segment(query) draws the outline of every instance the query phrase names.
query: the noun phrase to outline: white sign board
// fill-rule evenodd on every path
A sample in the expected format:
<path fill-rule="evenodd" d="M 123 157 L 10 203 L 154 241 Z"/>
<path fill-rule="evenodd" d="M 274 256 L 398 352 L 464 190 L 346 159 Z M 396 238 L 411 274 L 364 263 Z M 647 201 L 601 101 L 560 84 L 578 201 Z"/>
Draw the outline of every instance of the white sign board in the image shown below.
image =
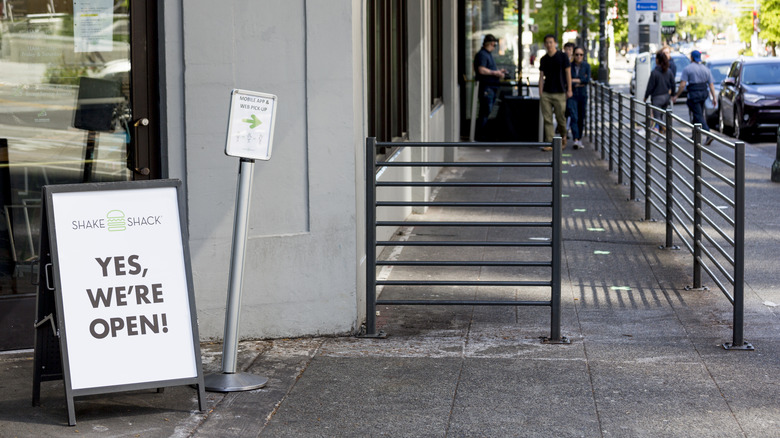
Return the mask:
<path fill-rule="evenodd" d="M 230 156 L 252 159 L 269 160 L 271 155 L 277 98 L 275 95 L 237 89 L 231 91 L 231 98 L 226 148 L 225 153 Z"/>
<path fill-rule="evenodd" d="M 54 275 L 61 299 L 60 325 L 64 327 L 64 342 L 71 388 L 75 390 L 194 378 L 200 374 L 199 347 L 195 338 L 197 331 L 193 316 L 194 308 L 182 231 L 177 186 L 152 187 L 121 190 L 73 191 L 52 191 L 47 206 L 53 251 Z"/>
<path fill-rule="evenodd" d="M 109 52 L 113 50 L 113 11 L 114 5 L 112 0 L 74 0 L 73 5 L 74 52 Z"/>

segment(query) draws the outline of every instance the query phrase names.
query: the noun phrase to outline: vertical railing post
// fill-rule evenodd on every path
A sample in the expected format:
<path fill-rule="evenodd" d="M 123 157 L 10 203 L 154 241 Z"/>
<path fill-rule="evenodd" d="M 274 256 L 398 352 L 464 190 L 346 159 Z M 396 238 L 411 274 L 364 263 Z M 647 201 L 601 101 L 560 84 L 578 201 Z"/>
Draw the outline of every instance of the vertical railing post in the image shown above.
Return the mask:
<path fill-rule="evenodd" d="M 593 118 L 594 120 L 595 92 L 595 87 L 591 81 L 588 86 L 588 95 L 591 101 L 591 104 L 586 106 L 589 116 L 587 120 L 588 130 L 588 139 L 592 144 L 594 140 L 593 134 L 594 124 Z"/>
<path fill-rule="evenodd" d="M 618 179 L 618 184 L 623 184 L 623 156 L 622 133 L 622 125 L 623 117 L 622 113 L 623 109 L 623 94 L 618 92 L 617 120 L 617 157 Z"/>
<path fill-rule="evenodd" d="M 702 252 L 701 248 L 702 244 L 702 232 L 701 228 L 702 222 L 701 212 L 702 202 L 702 185 L 701 181 L 702 175 L 701 159 L 702 161 L 701 140 L 702 136 L 701 131 L 701 124 L 695 124 L 693 131 L 693 139 L 694 143 L 693 147 L 694 155 L 693 170 L 694 174 L 693 181 L 694 185 L 693 204 L 693 288 L 702 288 L 702 282 L 701 274 L 702 270 L 701 261 Z"/>
<path fill-rule="evenodd" d="M 651 134 L 651 118 L 647 102 L 642 104 L 644 111 L 644 122 L 645 134 L 644 138 L 645 148 L 645 185 L 644 189 L 645 193 L 645 220 L 651 220 L 652 206 L 651 200 L 652 196 L 651 186 L 652 166 L 652 156 L 651 143 L 649 139 Z"/>
<path fill-rule="evenodd" d="M 608 104 L 608 109 L 607 107 L 608 115 L 607 126 L 608 134 L 608 138 L 606 143 L 609 148 L 609 157 L 608 168 L 611 172 L 613 169 L 613 162 L 612 158 L 613 148 L 613 133 L 614 129 L 613 124 L 613 92 L 612 88 L 609 87 L 607 96 Z M 602 149 L 602 159 L 606 158 L 605 157 L 605 151 L 606 150 Z"/>
<path fill-rule="evenodd" d="M 600 121 L 600 138 L 599 147 L 601 151 L 601 159 L 603 160 L 605 157 L 604 153 L 605 147 L 605 133 L 606 121 L 604 103 L 605 105 L 605 92 L 606 88 L 602 83 L 601 87 L 600 106 L 600 112 L 601 116 Z"/>
<path fill-rule="evenodd" d="M 594 96 L 593 101 L 594 105 L 594 141 L 593 145 L 596 152 L 599 148 L 600 140 L 600 133 L 601 119 L 600 114 L 601 86 L 598 82 L 594 86 Z"/>
<path fill-rule="evenodd" d="M 665 208 L 666 238 L 665 247 L 669 249 L 673 248 L 673 208 L 674 204 L 673 199 L 674 192 L 673 179 L 673 149 L 671 140 L 671 136 L 667 133 L 665 145 L 665 203 Z M 671 118 L 671 113 L 667 111 L 667 123 Z"/>
<path fill-rule="evenodd" d="M 745 238 L 744 234 L 745 216 L 745 144 L 738 141 L 735 145 L 735 218 L 734 239 L 735 243 L 734 250 L 734 297 L 733 334 L 732 347 L 752 350 L 753 346 L 744 341 L 744 262 L 744 250 Z"/>
<path fill-rule="evenodd" d="M 553 139 L 552 188 L 552 229 L 551 233 L 552 253 L 552 263 L 551 318 L 551 328 L 550 341 L 556 342 L 567 341 L 561 338 L 561 269 L 562 249 L 561 245 L 562 237 L 562 219 L 561 202 L 562 190 L 561 161 L 561 138 L 557 137 Z"/>
<path fill-rule="evenodd" d="M 365 170 L 365 211 L 366 221 L 365 225 L 366 233 L 365 247 L 366 259 L 366 328 L 365 335 L 369 336 L 373 336 L 377 335 L 376 324 L 376 176 L 376 138 L 372 137 L 366 139 L 365 158 L 366 163 Z"/>
<path fill-rule="evenodd" d="M 635 143 L 636 140 L 635 125 L 636 120 L 635 115 L 635 108 L 636 99 L 632 98 L 630 100 L 629 137 L 630 146 L 629 144 L 630 162 L 630 194 L 629 198 L 632 200 L 636 199 L 636 184 L 635 180 L 636 176 L 636 162 L 635 158 L 636 154 Z"/>

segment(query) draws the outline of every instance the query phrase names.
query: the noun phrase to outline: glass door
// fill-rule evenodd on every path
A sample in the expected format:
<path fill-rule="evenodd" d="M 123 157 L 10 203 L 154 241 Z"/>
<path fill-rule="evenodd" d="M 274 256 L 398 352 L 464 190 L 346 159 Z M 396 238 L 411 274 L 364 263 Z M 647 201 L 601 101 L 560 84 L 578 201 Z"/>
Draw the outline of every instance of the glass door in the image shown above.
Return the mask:
<path fill-rule="evenodd" d="M 156 53 L 148 46 L 155 46 L 156 13 L 142 0 L 4 0 L 0 15 L 0 350 L 32 348 L 34 309 L 37 278 L 41 187 L 50 184 L 120 181 L 151 178 L 159 175 L 159 154 L 154 141 L 159 137 L 154 125 L 157 109 L 148 107 L 158 100 L 149 94 L 156 91 Z"/>

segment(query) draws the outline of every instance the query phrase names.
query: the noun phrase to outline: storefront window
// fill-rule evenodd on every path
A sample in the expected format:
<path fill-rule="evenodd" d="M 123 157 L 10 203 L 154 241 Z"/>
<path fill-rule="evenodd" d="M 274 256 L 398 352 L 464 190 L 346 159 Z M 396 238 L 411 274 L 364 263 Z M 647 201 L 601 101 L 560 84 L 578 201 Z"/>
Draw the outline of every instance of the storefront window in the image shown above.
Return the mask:
<path fill-rule="evenodd" d="M 0 0 L 0 160 L 0 298 L 35 292 L 41 187 L 50 184 L 115 181 L 132 179 L 128 164 L 132 128 L 130 68 L 130 0 L 94 0 L 66 1 L 60 0 Z"/>

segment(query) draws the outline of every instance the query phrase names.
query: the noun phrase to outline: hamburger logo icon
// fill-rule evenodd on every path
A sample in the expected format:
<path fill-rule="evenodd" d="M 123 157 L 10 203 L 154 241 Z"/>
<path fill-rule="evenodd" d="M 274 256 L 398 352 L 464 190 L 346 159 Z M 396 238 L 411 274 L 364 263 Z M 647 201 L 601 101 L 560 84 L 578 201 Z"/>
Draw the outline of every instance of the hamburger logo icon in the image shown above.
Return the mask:
<path fill-rule="evenodd" d="M 107 227 L 109 232 L 120 231 L 126 231 L 125 214 L 120 210 L 112 210 L 107 213 L 106 217 L 107 221 Z"/>

